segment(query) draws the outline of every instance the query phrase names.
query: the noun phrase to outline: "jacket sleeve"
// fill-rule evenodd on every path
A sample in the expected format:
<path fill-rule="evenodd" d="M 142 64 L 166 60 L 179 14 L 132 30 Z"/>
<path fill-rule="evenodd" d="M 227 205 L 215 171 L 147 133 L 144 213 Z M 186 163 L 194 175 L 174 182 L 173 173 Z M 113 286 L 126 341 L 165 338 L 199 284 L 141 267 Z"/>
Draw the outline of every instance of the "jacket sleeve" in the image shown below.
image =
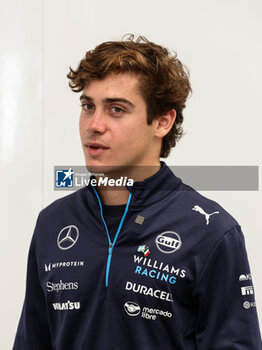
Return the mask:
<path fill-rule="evenodd" d="M 28 259 L 27 273 L 26 290 L 25 298 L 21 316 L 17 331 L 13 350 L 52 350 L 48 321 L 46 305 L 43 291 L 40 284 L 39 279 L 37 264 L 35 244 L 36 240 L 36 228 L 35 230 L 30 247 Z"/>
<path fill-rule="evenodd" d="M 196 294 L 198 311 L 195 325 L 197 350 L 262 350 L 262 346 L 254 295 L 254 288 L 251 275 L 245 246 L 244 237 L 240 227 L 236 226 L 221 239 L 210 254 L 197 282 Z"/>

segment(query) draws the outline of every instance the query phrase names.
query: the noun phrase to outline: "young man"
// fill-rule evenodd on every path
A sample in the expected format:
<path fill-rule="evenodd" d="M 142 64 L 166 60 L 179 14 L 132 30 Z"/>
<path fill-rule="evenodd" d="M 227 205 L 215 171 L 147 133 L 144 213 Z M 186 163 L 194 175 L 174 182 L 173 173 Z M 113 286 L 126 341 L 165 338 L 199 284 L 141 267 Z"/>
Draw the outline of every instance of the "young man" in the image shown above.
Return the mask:
<path fill-rule="evenodd" d="M 88 350 L 160 350 L 216 350 L 262 350 L 254 297 L 254 293 L 244 240 L 239 224 L 218 204 L 204 197 L 182 182 L 159 158 L 167 156 L 182 134 L 183 110 L 188 95 L 191 89 L 187 74 L 181 62 L 164 48 L 140 37 L 136 40 L 131 36 L 126 40 L 118 42 L 106 42 L 88 52 L 75 71 L 71 69 L 69 75 L 71 89 L 81 92 L 80 134 L 87 167 L 91 172 L 102 173 L 114 181 L 123 176 L 134 180 L 134 184 L 120 187 L 96 186 L 90 185 L 62 199 L 56 201 L 42 211 L 38 218 L 29 254 L 26 298 L 13 350 Z"/>

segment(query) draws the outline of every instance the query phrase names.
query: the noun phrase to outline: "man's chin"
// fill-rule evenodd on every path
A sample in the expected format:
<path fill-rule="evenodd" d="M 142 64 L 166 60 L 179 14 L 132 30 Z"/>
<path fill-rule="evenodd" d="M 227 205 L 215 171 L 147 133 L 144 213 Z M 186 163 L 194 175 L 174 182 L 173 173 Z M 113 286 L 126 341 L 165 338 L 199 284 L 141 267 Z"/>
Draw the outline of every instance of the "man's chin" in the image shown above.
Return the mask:
<path fill-rule="evenodd" d="M 94 164 L 86 163 L 86 167 L 89 172 L 90 173 L 96 176 L 107 176 L 112 178 L 116 178 L 128 176 L 130 172 L 131 167 L 125 166 L 116 165 Z"/>
<path fill-rule="evenodd" d="M 89 172 L 95 175 L 106 176 L 112 175 L 113 174 L 117 172 L 117 170 L 119 167 L 111 165 L 97 164 L 98 165 L 94 164 L 87 163 L 86 166 Z"/>

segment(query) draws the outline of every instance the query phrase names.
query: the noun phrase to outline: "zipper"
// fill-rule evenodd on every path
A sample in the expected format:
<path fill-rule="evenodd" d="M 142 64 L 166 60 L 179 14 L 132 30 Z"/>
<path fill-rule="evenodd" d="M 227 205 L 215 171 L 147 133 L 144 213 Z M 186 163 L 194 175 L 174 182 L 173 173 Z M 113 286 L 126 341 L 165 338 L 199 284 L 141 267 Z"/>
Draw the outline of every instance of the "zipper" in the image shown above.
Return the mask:
<path fill-rule="evenodd" d="M 127 201 L 126 207 L 117 230 L 113 243 L 112 244 L 111 240 L 107 226 L 103 215 L 102 204 L 99 196 L 95 188 L 92 186 L 98 200 L 98 201 L 100 208 L 100 213 L 107 235 L 109 245 L 108 249 L 108 253 L 106 269 L 105 284 L 106 287 L 108 287 L 109 274 L 110 270 L 111 261 L 114 247 L 120 232 L 129 207 L 132 195 L 132 193 L 129 194 L 128 203 Z"/>

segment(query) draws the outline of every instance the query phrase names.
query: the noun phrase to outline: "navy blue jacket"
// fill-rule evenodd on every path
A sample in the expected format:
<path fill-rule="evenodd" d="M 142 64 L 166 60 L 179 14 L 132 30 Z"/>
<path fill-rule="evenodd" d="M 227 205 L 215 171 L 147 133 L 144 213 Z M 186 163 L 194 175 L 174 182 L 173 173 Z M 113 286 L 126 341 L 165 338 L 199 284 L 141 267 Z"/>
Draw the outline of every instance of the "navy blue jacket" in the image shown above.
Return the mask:
<path fill-rule="evenodd" d="M 254 290 L 243 237 L 239 224 L 217 203 L 206 198 L 185 184 L 163 163 L 161 170 L 151 177 L 128 188 L 131 193 L 117 232 L 112 243 L 103 215 L 100 198 L 94 187 L 88 186 L 56 201 L 41 211 L 38 218 L 29 253 L 26 296 L 13 350 L 196 350 L 261 350 L 262 348 L 254 297 Z"/>

